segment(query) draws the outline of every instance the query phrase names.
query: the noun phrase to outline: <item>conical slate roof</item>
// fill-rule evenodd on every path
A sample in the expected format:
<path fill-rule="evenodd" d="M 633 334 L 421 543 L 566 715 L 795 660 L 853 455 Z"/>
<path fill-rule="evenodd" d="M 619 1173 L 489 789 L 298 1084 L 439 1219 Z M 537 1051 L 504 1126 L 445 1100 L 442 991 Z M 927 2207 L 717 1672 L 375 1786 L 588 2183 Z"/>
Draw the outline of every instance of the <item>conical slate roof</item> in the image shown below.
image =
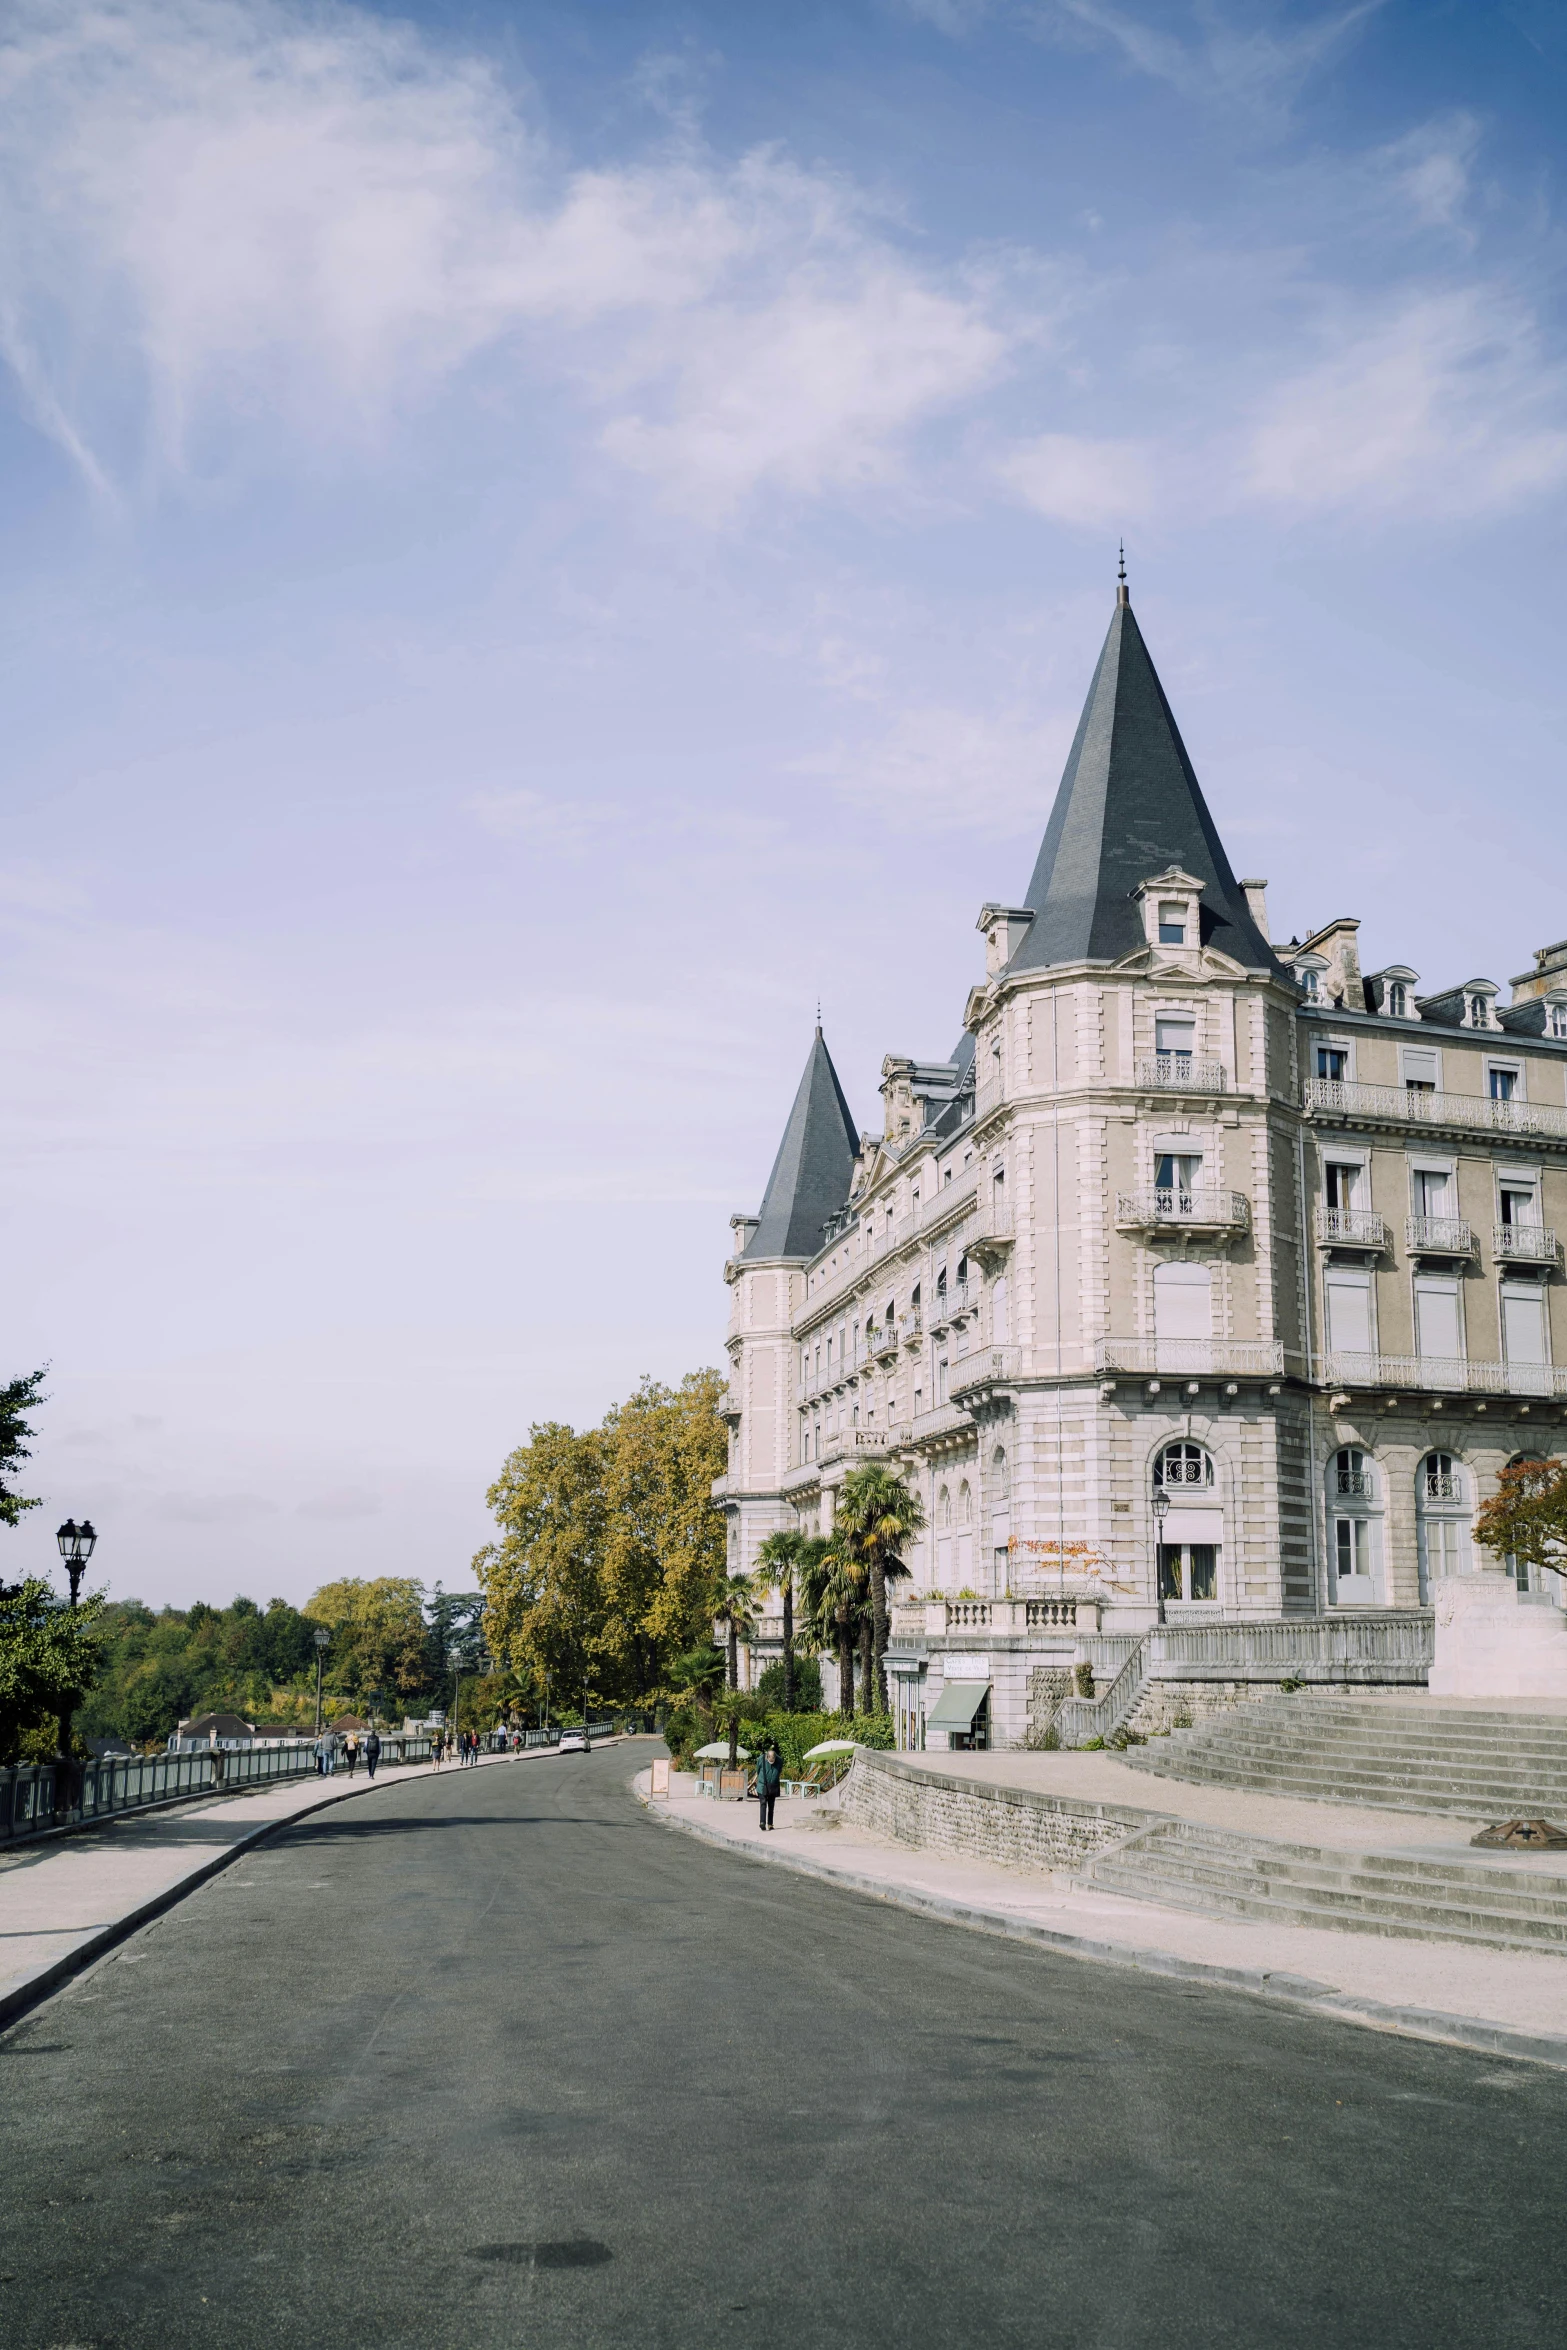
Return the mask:
<path fill-rule="evenodd" d="M 742 1253 L 747 1258 L 810 1257 L 821 1247 L 825 1222 L 845 1205 L 859 1139 L 835 1069 L 818 1027 L 765 1193 L 757 1226 Z"/>
<path fill-rule="evenodd" d="M 1233 874 L 1123 587 L 1097 666 L 1024 903 L 1036 913 L 1008 967 L 1019 970 L 1084 959 L 1115 961 L 1146 944 L 1136 887 L 1174 864 L 1206 882 L 1201 904 L 1203 941 L 1250 967 L 1277 968 Z"/>

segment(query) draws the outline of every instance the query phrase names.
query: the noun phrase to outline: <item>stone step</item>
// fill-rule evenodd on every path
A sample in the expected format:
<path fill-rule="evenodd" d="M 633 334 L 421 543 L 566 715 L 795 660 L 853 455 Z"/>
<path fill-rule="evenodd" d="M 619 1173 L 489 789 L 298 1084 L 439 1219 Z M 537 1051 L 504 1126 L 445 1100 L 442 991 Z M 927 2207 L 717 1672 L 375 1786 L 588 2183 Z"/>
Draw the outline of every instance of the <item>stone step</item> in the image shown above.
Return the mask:
<path fill-rule="evenodd" d="M 1210 1737 L 1303 1740 L 1332 1749 L 1369 1747 L 1388 1752 L 1463 1753 L 1516 1752 L 1558 1758 L 1567 1765 L 1567 1725 L 1542 1724 L 1528 1716 L 1506 1726 L 1434 1723 L 1392 1724 L 1358 1718 L 1343 1722 L 1324 1712 L 1282 1711 L 1257 1702 L 1237 1706 L 1183 1734 L 1199 1741 Z"/>
<path fill-rule="evenodd" d="M 1168 1768 L 1182 1770 L 1214 1758 L 1251 1767 L 1315 1768 L 1333 1776 L 1361 1775 L 1370 1777 L 1464 1781 L 1524 1781 L 1543 1786 L 1567 1786 L 1567 1765 L 1559 1760 L 1498 1753 L 1481 1757 L 1427 1755 L 1319 1747 L 1308 1741 L 1275 1742 L 1241 1739 L 1197 1743 L 1172 1737 L 1168 1744 L 1160 1740 L 1155 1751 L 1168 1758 Z M 1150 1740 L 1139 1755 L 1156 1745 Z"/>
<path fill-rule="evenodd" d="M 1095 1862 L 1084 1875 L 1095 1886 L 1164 1906 L 1409 1938 L 1447 1940 L 1520 1949 L 1567 1949 L 1567 1875 L 1530 1876 L 1480 1864 L 1326 1850 L 1249 1840 L 1186 1822 L 1172 1825 Z"/>
<path fill-rule="evenodd" d="M 1152 1762 L 1127 1754 L 1131 1766 L 1152 1775 L 1240 1791 L 1306 1800 L 1328 1801 L 1403 1812 L 1426 1812 L 1477 1820 L 1541 1816 L 1567 1812 L 1567 1790 L 1542 1789 L 1539 1783 L 1463 1780 L 1446 1784 L 1351 1777 L 1341 1779 L 1318 1766 L 1296 1770 L 1249 1768 L 1213 1760 L 1204 1764 Z"/>

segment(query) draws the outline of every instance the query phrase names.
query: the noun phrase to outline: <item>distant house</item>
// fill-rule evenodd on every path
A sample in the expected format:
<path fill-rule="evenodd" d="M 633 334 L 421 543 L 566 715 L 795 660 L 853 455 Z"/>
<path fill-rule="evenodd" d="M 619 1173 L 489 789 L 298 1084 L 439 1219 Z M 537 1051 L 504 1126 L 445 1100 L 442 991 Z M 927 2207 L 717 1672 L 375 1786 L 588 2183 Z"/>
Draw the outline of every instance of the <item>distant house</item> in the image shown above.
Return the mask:
<path fill-rule="evenodd" d="M 292 1725 L 273 1724 L 253 1725 L 235 1714 L 224 1712 L 207 1712 L 181 1720 L 168 1742 L 168 1751 L 175 1753 L 217 1749 L 224 1751 L 242 1750 L 258 1745 L 276 1745 L 304 1739 L 307 1733 Z"/>
<path fill-rule="evenodd" d="M 93 1760 L 135 1759 L 138 1750 L 122 1738 L 114 1737 L 100 1738 L 92 1736 L 85 1741 Z"/>

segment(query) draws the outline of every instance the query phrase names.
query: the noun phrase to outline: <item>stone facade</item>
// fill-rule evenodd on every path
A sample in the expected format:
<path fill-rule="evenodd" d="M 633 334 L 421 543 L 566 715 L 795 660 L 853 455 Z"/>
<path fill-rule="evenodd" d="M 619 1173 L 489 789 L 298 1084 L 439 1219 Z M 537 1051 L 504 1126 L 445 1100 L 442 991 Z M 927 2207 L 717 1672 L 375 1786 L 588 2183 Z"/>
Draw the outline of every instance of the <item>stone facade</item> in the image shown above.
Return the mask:
<path fill-rule="evenodd" d="M 1025 904 L 981 909 L 985 969 L 968 996 L 961 1044 L 940 1063 L 887 1056 L 878 1128 L 854 1134 L 820 1032 L 761 1217 L 739 1217 L 729 1265 L 732 1465 L 719 1485 L 736 1573 L 775 1526 L 828 1532 L 837 1488 L 857 1461 L 894 1461 L 920 1491 L 930 1523 L 909 1558 L 888 1659 L 902 1738 L 919 1746 L 946 1684 L 969 1675 L 988 1687 L 979 1733 L 1018 1746 L 1037 1724 L 1040 1680 L 1158 1622 L 1257 1624 L 1428 1607 L 1438 1582 L 1478 1568 L 1472 1517 L 1510 1458 L 1560 1452 L 1567 1385 L 1567 1305 L 1556 1233 L 1567 1224 L 1567 945 L 1540 951 L 1505 1003 L 1485 979 L 1424 996 L 1406 966 L 1361 974 L 1357 921 L 1341 917 L 1302 941 L 1269 941 L 1263 883 L 1234 881 L 1123 593 Z"/>

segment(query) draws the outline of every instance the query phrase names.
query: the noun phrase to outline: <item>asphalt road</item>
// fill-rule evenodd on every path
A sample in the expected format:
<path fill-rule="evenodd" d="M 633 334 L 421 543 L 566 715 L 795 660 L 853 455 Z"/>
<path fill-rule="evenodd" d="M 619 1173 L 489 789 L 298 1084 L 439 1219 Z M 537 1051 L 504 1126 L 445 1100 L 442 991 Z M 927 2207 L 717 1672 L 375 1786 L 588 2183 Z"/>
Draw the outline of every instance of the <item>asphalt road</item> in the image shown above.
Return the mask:
<path fill-rule="evenodd" d="M 625 1791 L 639 1747 L 460 1772 L 387 1788 L 282 1831 L 0 2038 L 0 2339 L 8 2350 L 488 2350 L 493 2345 L 629 2350 L 959 2350 L 1016 2343 L 1061 2350 L 1550 2345 L 1567 2338 L 1567 2079 L 1557 2073 L 1304 2019 L 1248 1999 L 1052 1958 L 767 1869 L 658 1827 Z"/>

